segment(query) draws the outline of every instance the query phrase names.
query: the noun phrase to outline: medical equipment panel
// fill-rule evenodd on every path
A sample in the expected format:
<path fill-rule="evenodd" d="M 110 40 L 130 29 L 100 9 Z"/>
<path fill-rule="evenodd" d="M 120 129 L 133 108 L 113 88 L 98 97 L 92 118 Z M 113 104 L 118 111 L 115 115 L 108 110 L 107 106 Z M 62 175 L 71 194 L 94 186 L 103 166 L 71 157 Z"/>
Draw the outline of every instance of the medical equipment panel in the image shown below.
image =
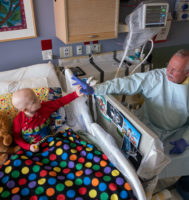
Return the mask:
<path fill-rule="evenodd" d="M 153 49 L 153 42 L 151 38 L 153 38 L 166 24 L 169 6 L 169 4 L 167 3 L 162 2 L 156 3 L 152 3 L 152 1 L 147 1 L 139 4 L 132 13 L 127 16 L 125 20 L 129 28 L 129 32 L 126 37 L 124 44 L 124 49 L 125 47 L 124 53 L 116 73 L 115 77 L 118 77 L 119 70 L 120 70 L 122 66 L 126 56 L 128 55 L 129 50 L 132 50 L 137 48 L 141 48 L 140 61 L 131 73 L 135 72 L 137 68 L 141 66 L 144 63 L 151 53 Z M 151 49 L 145 57 L 144 59 L 143 54 L 143 50 L 145 46 L 148 41 L 152 42 L 151 43 Z"/>
<path fill-rule="evenodd" d="M 169 9 L 169 4 L 165 3 L 154 3 L 150 4 L 144 4 L 144 23 L 143 27 L 146 28 L 160 27 L 164 27 L 166 25 L 168 9 Z"/>

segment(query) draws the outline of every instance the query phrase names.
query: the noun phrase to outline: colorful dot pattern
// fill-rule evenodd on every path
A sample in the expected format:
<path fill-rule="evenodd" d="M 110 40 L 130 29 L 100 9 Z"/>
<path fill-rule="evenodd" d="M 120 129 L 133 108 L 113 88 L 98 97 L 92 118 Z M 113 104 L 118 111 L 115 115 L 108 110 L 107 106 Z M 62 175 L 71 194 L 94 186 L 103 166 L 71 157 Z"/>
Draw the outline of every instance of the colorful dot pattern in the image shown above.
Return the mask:
<path fill-rule="evenodd" d="M 101 152 L 94 146 L 80 139 L 78 135 L 71 130 L 69 129 L 64 132 L 60 132 L 55 138 L 51 137 L 41 144 L 39 153 L 33 153 L 29 151 L 21 150 L 16 153 L 0 167 L 0 199 L 17 200 L 21 200 L 25 199 L 30 200 L 46 200 L 50 199 L 57 200 L 72 199 L 79 200 L 88 199 L 101 200 L 136 199 L 128 183 L 120 173 L 107 158 L 106 155 Z"/>

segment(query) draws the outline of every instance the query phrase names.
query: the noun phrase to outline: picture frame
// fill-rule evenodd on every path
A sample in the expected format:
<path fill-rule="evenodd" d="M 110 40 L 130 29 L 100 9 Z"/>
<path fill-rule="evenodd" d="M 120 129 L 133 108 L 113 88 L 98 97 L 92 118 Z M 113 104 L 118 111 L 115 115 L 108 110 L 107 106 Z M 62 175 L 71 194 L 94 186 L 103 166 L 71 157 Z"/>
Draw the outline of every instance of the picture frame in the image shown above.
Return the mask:
<path fill-rule="evenodd" d="M 1 5 L 0 22 L 0 42 L 4 42 L 8 41 L 26 39 L 33 38 L 37 37 L 35 20 L 34 13 L 33 4 L 33 0 L 12 0 L 8 1 L 5 1 L 4 4 L 1 1 Z M 2 8 L 3 6 L 3 10 L 2 12 Z"/>

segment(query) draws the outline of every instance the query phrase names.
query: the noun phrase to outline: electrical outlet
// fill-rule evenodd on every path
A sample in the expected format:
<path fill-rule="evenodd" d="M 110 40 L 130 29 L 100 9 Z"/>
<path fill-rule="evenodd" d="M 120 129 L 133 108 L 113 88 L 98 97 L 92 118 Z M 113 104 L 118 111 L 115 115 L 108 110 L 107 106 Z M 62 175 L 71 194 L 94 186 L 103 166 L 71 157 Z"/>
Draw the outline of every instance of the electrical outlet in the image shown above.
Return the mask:
<path fill-rule="evenodd" d="M 78 45 L 77 47 L 76 45 L 76 55 L 82 55 L 82 45 Z"/>
<path fill-rule="evenodd" d="M 90 45 L 86 45 L 86 54 L 91 54 L 91 45 L 89 44 Z"/>
<path fill-rule="evenodd" d="M 73 56 L 73 51 L 72 46 L 63 46 L 65 47 L 60 47 L 60 58 L 70 57 Z"/>
<path fill-rule="evenodd" d="M 69 46 L 65 46 L 64 48 L 63 46 L 63 57 L 69 57 L 70 55 L 70 47 Z"/>
<path fill-rule="evenodd" d="M 101 44 L 93 44 L 92 46 L 91 44 L 91 49 L 92 53 L 100 53 L 101 51 Z"/>
<path fill-rule="evenodd" d="M 92 45 L 88 44 L 90 45 L 86 45 L 86 54 L 96 54 L 101 52 L 101 44 L 90 44 Z"/>

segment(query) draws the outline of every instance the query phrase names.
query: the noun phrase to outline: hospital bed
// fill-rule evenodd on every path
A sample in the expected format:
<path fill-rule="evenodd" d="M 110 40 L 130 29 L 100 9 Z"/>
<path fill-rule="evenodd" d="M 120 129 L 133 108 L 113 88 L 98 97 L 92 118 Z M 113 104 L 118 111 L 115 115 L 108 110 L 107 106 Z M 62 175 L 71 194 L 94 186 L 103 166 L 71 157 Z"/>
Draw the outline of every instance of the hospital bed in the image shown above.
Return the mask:
<path fill-rule="evenodd" d="M 167 158 L 164 154 L 162 144 L 158 139 L 156 135 L 146 127 L 131 113 L 112 96 L 94 96 L 91 102 L 86 95 L 75 100 L 64 108 L 66 110 L 59 112 L 62 116 L 58 119 L 59 125 L 56 136 L 50 137 L 41 144 L 39 153 L 35 154 L 28 151 L 22 150 L 11 156 L 5 164 L 0 167 L 0 199 L 27 199 L 31 198 L 38 199 L 132 199 L 135 197 L 140 200 L 150 199 L 152 190 L 150 181 L 160 173 L 167 163 Z M 48 100 L 49 88 L 55 88 L 55 92 L 65 84 L 60 82 L 56 72 L 54 66 L 50 63 L 45 63 L 21 68 L 4 72 L 0 72 L 0 95 L 12 93 L 18 89 L 27 87 L 37 90 L 37 94 L 41 93 L 36 89 L 43 88 L 43 92 L 39 96 L 46 94 L 45 100 Z M 67 92 L 75 91 L 71 79 L 72 73 L 68 68 L 65 72 L 67 87 L 67 91 L 62 91 L 63 95 Z M 130 139 L 121 146 L 124 134 Z M 130 145 L 130 151 L 126 148 L 122 150 L 123 146 Z M 69 157 L 65 154 L 69 148 Z M 132 133 L 128 136 L 130 127 Z M 95 160 L 93 158 L 99 159 L 97 164 Z M 51 93 L 51 97 L 57 96 Z M 100 105 L 101 100 L 104 105 Z M 58 75 L 62 77 L 62 73 Z M 79 156 L 77 160 L 75 156 Z M 135 136 L 134 131 L 137 133 Z"/>

